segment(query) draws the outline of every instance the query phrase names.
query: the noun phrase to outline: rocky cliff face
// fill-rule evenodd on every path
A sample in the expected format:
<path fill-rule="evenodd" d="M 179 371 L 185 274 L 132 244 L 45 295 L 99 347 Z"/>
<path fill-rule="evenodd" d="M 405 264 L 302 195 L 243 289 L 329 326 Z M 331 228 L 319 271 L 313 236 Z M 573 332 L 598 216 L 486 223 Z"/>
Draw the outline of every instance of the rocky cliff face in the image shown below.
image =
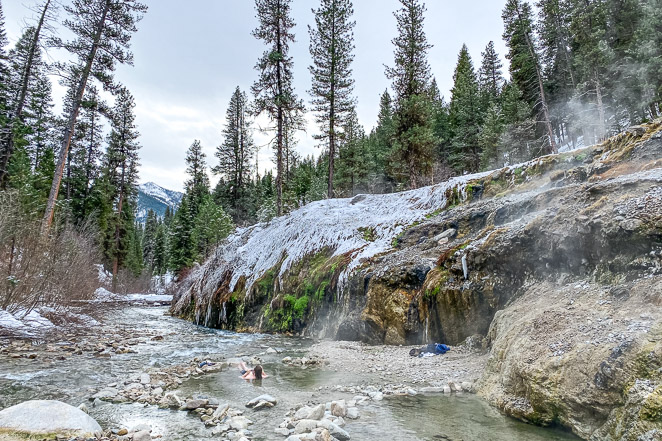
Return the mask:
<path fill-rule="evenodd" d="M 400 194 L 319 202 L 271 223 L 240 231 L 210 259 L 182 284 L 173 311 L 207 326 L 246 330 L 297 332 L 313 336 L 391 344 L 442 341 L 453 345 L 469 338 L 490 350 L 490 361 L 481 381 L 480 394 L 509 414 L 539 424 L 563 424 L 585 439 L 659 439 L 662 429 L 662 211 L 662 123 L 635 128 L 598 146 L 548 157 L 493 172 L 469 176 L 433 187 Z"/>

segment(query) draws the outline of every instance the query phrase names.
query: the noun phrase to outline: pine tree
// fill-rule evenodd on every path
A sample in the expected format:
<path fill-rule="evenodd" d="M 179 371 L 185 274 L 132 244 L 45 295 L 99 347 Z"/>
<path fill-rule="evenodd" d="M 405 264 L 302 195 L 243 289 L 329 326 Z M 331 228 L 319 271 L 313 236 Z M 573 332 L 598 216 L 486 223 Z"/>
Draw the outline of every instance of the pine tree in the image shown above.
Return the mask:
<path fill-rule="evenodd" d="M 245 201 L 246 189 L 250 182 L 252 170 L 252 161 L 256 151 L 250 131 L 250 124 L 248 120 L 248 100 L 246 95 L 237 87 L 231 98 L 227 111 L 226 120 L 226 125 L 223 131 L 224 141 L 217 149 L 215 155 L 218 160 L 218 165 L 214 167 L 213 172 L 221 175 L 232 194 L 228 201 L 228 205 L 235 221 L 240 221 L 246 218 Z"/>
<path fill-rule="evenodd" d="M 532 114 L 532 108 L 526 101 L 522 92 L 514 82 L 510 82 L 504 86 L 502 94 L 502 107 L 501 116 L 504 126 L 499 145 L 499 165 L 503 156 L 505 164 L 513 164 L 529 160 L 533 156 L 540 156 L 542 149 L 536 141 L 536 121 Z"/>
<path fill-rule="evenodd" d="M 393 101 L 387 89 L 380 97 L 377 125 L 371 135 L 371 139 L 367 147 L 370 153 L 371 161 L 373 165 L 373 179 L 376 183 L 379 179 L 387 180 L 387 175 L 392 176 L 395 174 L 391 167 L 389 159 L 393 156 L 395 129 Z M 384 182 L 382 191 L 388 191 L 392 187 Z"/>
<path fill-rule="evenodd" d="M 47 21 L 55 18 L 51 6 L 51 0 L 45 0 L 39 8 L 40 16 L 36 27 L 29 27 L 17 45 L 17 52 L 21 55 L 15 57 L 16 62 L 14 87 L 15 85 L 11 114 L 7 117 L 10 130 L 0 137 L 0 183 L 1 187 L 6 177 L 5 170 L 14 149 L 14 138 L 11 134 L 15 126 L 22 124 L 24 109 L 28 102 L 28 91 L 36 71 L 42 67 L 40 43 L 44 27 L 48 25 Z M 4 35 L 4 23 L 2 23 L 2 32 Z M 0 21 L 3 13 L 0 9 Z M 2 44 L 2 37 L 0 37 L 0 44 Z"/>
<path fill-rule="evenodd" d="M 81 106 L 82 113 L 77 123 L 76 134 L 76 142 L 72 143 L 70 156 L 71 170 L 70 183 L 71 189 L 70 202 L 73 215 L 78 220 L 83 220 L 91 213 L 93 202 L 91 196 L 92 187 L 100 172 L 101 147 L 103 139 L 103 124 L 101 112 L 104 106 L 95 87 L 91 86 L 86 94 Z"/>
<path fill-rule="evenodd" d="M 168 269 L 168 249 L 167 236 L 165 222 L 159 222 L 157 226 L 154 242 L 154 247 L 152 265 L 153 273 L 159 275 L 165 274 Z"/>
<path fill-rule="evenodd" d="M 113 288 L 116 288 L 118 269 L 123 266 L 129 251 L 130 239 L 126 234 L 131 234 L 134 220 L 133 212 L 137 193 L 138 167 L 139 134 L 136 129 L 134 112 L 135 104 L 134 98 L 126 88 L 121 88 L 118 92 L 115 104 L 111 116 L 111 132 L 109 136 L 107 150 L 104 161 L 103 178 L 105 185 L 102 197 L 106 200 L 105 204 L 113 210 L 109 219 L 102 219 L 102 225 L 106 227 L 105 232 L 105 254 L 112 263 Z"/>
<path fill-rule="evenodd" d="M 488 107 L 493 103 L 497 102 L 502 88 L 505 81 L 501 70 L 503 66 L 499 57 L 495 50 L 493 41 L 490 41 L 482 54 L 482 63 L 478 73 L 478 82 L 480 91 L 484 105 Z"/>
<path fill-rule="evenodd" d="M 450 155 L 450 144 L 452 137 L 450 122 L 450 109 L 440 92 L 434 77 L 430 87 L 429 95 L 432 102 L 433 122 L 433 129 L 437 144 L 435 153 L 437 169 L 434 174 L 435 183 L 444 180 L 451 176 L 448 163 Z"/>
<path fill-rule="evenodd" d="M 202 151 L 202 147 L 199 140 L 195 140 L 187 151 L 186 162 L 187 167 L 186 171 L 190 178 L 185 183 L 186 193 L 188 197 L 189 208 L 194 219 L 197 215 L 200 208 L 209 194 L 210 190 L 209 178 L 207 174 L 206 154 Z"/>
<path fill-rule="evenodd" d="M 339 150 L 337 182 L 339 187 L 346 190 L 344 197 L 353 197 L 365 183 L 369 169 L 371 168 L 370 159 L 365 147 L 365 132 L 358 120 L 355 110 L 344 124 L 343 130 L 344 136 Z M 362 189 L 367 192 L 367 187 Z"/>
<path fill-rule="evenodd" d="M 662 115 L 662 0 L 646 0 L 641 6 L 643 11 L 635 36 L 633 47 L 634 58 L 643 66 L 642 71 L 638 76 L 641 80 L 643 90 L 642 95 L 645 104 L 648 108 L 650 117 L 656 118 Z"/>
<path fill-rule="evenodd" d="M 88 82 L 91 75 L 102 82 L 105 88 L 114 89 L 112 73 L 117 63 L 124 64 L 132 64 L 133 56 L 129 50 L 131 36 L 137 30 L 136 24 L 147 10 L 147 6 L 135 0 L 73 0 L 71 5 L 64 6 L 65 11 L 71 15 L 72 19 L 65 20 L 64 25 L 75 34 L 76 38 L 66 43 L 58 38 L 53 39 L 52 46 L 64 48 L 77 58 L 77 62 L 64 70 L 73 76 L 72 81 L 76 86 L 61 144 L 57 166 L 42 224 L 42 233 L 46 235 L 52 222 L 56 203 L 79 111 Z"/>
<path fill-rule="evenodd" d="M 467 171 L 474 172 L 480 169 L 480 151 L 479 134 L 482 121 L 481 106 L 478 83 L 471 58 L 466 45 L 462 45 L 454 75 L 454 83 L 450 105 L 450 124 L 453 135 L 452 140 L 450 163 L 458 173 L 462 173 Z"/>
<path fill-rule="evenodd" d="M 178 208 L 173 217 L 171 226 L 169 230 L 168 243 L 168 263 L 169 269 L 178 272 L 185 268 L 190 267 L 196 258 L 196 246 L 193 235 L 193 231 L 195 227 L 195 217 L 192 215 L 190 207 L 190 197 L 187 193 L 182 199 Z"/>
<path fill-rule="evenodd" d="M 10 72 L 6 48 L 9 42 L 6 35 L 4 17 L 1 2 L 0 4 L 0 178 L 4 178 L 0 182 L 0 189 L 4 182 L 7 172 L 7 168 L 11 154 L 8 150 L 7 145 L 10 141 L 12 136 L 11 113 L 9 107 L 10 81 Z"/>
<path fill-rule="evenodd" d="M 337 153 L 338 142 L 344 135 L 341 129 L 350 118 L 356 101 L 352 96 L 354 84 L 351 66 L 353 59 L 354 42 L 353 29 L 356 23 L 352 20 L 353 12 L 352 0 L 321 0 L 320 8 L 314 10 L 316 27 L 309 26 L 310 41 L 310 53 L 314 63 L 309 68 L 312 78 L 312 88 L 309 93 L 313 96 L 312 103 L 313 109 L 316 113 L 316 120 L 322 133 L 314 137 L 321 141 L 323 146 L 328 148 L 328 198 L 334 198 L 334 163 Z"/>
<path fill-rule="evenodd" d="M 428 51 L 432 46 L 428 43 L 424 28 L 425 5 L 419 0 L 399 0 L 403 7 L 394 14 L 397 20 L 398 35 L 393 41 L 395 48 L 395 67 L 386 67 L 386 76 L 393 81 L 392 87 L 396 95 L 395 118 L 395 131 L 394 135 L 396 159 L 403 165 L 404 172 L 401 177 L 408 179 L 410 188 L 416 188 L 424 183 L 423 176 L 430 173 L 433 157 L 435 141 L 433 131 L 432 107 L 427 93 L 431 76 L 428 58 Z"/>
<path fill-rule="evenodd" d="M 222 207 L 216 204 L 210 196 L 207 196 L 200 207 L 198 214 L 195 219 L 195 224 L 192 234 L 193 242 L 196 244 L 198 253 L 203 259 L 207 259 L 218 244 L 230 234 L 234 227 L 231 217 L 224 211 Z"/>
<path fill-rule="evenodd" d="M 570 12 L 569 0 L 538 0 L 537 5 L 539 12 L 539 18 L 536 28 L 541 47 L 541 61 L 544 67 L 545 89 L 549 91 L 548 97 L 550 116 L 553 125 L 557 127 L 557 133 L 561 139 L 570 138 L 574 141 L 576 136 L 570 131 L 571 126 L 575 117 L 569 104 L 577 86 L 576 74 L 573 64 L 573 53 L 571 49 Z"/>
<path fill-rule="evenodd" d="M 486 112 L 482 127 L 478 137 L 479 144 L 481 149 L 481 169 L 489 169 L 496 168 L 502 165 L 500 146 L 500 142 L 503 131 L 503 124 L 500 106 L 498 103 L 492 103 Z"/>
<path fill-rule="evenodd" d="M 291 0 L 256 0 L 257 17 L 260 23 L 258 28 L 253 31 L 253 36 L 263 41 L 268 47 L 264 54 L 259 60 L 255 68 L 260 72 L 260 78 L 252 85 L 252 91 L 255 98 L 254 107 L 254 113 L 258 115 L 266 112 L 270 118 L 276 125 L 275 129 L 276 167 L 277 171 L 276 182 L 276 200 L 277 214 L 281 215 L 283 211 L 282 201 L 285 154 L 285 121 L 287 117 L 293 122 L 304 109 L 303 102 L 297 97 L 293 87 L 293 61 L 289 53 L 289 45 L 296 40 L 292 31 L 295 25 L 290 15 L 290 8 Z"/>
<path fill-rule="evenodd" d="M 591 125 L 591 120 L 596 121 L 595 128 L 595 137 L 598 141 L 606 136 L 606 106 L 604 101 L 607 66 L 612 61 L 612 53 L 607 40 L 606 30 L 608 23 L 606 3 L 602 0 L 570 0 L 571 10 L 571 28 L 573 36 L 573 61 L 577 69 L 578 81 L 578 93 L 582 95 L 589 94 L 593 96 L 594 113 L 584 123 L 587 128 Z"/>
<path fill-rule="evenodd" d="M 152 209 L 149 209 L 146 217 L 145 222 L 142 244 L 142 259 L 144 263 L 150 270 L 153 274 L 155 272 L 156 264 L 157 236 L 157 232 L 159 225 L 158 217 Z"/>
<path fill-rule="evenodd" d="M 521 0 L 507 0 L 502 16 L 505 28 L 503 36 L 509 49 L 507 56 L 511 63 L 510 70 L 512 81 L 516 83 L 529 104 L 536 109 L 547 138 L 546 153 L 557 152 L 555 136 L 549 115 L 549 108 L 546 97 L 542 73 L 536 46 L 533 37 L 533 22 L 530 4 Z"/>

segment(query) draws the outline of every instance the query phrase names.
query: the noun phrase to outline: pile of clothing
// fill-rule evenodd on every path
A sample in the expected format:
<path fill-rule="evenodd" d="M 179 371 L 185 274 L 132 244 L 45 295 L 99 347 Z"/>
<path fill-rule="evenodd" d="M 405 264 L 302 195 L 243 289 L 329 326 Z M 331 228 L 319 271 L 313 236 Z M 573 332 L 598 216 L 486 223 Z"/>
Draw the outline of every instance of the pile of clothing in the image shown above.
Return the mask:
<path fill-rule="evenodd" d="M 419 357 L 428 357 L 432 356 L 445 354 L 446 352 L 450 351 L 450 347 L 444 344 L 436 343 L 430 343 L 424 347 L 411 349 L 409 353 L 410 356 Z"/>

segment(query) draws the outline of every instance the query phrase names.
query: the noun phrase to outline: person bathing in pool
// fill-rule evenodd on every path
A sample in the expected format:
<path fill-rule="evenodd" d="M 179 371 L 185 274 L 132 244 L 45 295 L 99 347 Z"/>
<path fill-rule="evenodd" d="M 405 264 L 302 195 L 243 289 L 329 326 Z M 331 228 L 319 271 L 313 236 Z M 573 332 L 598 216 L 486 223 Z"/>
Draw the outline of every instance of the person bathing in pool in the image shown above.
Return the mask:
<path fill-rule="evenodd" d="M 261 365 L 256 365 L 253 369 L 249 369 L 243 361 L 238 366 L 241 372 L 240 378 L 247 380 L 260 380 L 269 376 L 264 371 Z"/>

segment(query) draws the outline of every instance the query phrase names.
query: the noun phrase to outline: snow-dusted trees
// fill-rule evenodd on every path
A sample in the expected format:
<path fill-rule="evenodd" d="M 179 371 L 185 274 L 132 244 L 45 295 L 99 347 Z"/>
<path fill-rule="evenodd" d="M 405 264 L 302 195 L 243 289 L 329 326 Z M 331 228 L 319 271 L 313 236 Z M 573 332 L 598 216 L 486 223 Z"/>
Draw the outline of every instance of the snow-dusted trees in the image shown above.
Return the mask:
<path fill-rule="evenodd" d="M 293 61 L 289 53 L 289 45 L 295 41 L 293 30 L 295 24 L 290 14 L 290 9 L 291 0 L 256 0 L 256 8 L 259 25 L 253 32 L 254 37 L 264 42 L 267 48 L 263 55 L 258 61 L 255 67 L 259 74 L 259 79 L 252 85 L 252 91 L 255 98 L 254 111 L 256 115 L 266 113 L 275 125 L 272 129 L 275 133 L 276 167 L 277 171 L 276 182 L 276 202 L 278 215 L 283 213 L 283 188 L 285 153 L 286 120 L 296 121 L 304 108 L 303 102 L 296 95 L 293 84 Z"/>
<path fill-rule="evenodd" d="M 328 147 L 328 197 L 333 199 L 334 163 L 337 153 L 338 142 L 345 135 L 341 128 L 351 119 L 355 101 L 352 95 L 354 83 L 351 66 L 354 57 L 353 53 L 354 45 L 353 29 L 355 24 L 352 20 L 353 8 L 351 0 L 321 0 L 320 8 L 313 10 L 315 17 L 315 27 L 309 26 L 310 40 L 310 53 L 314 63 L 309 68 L 312 78 L 312 104 L 321 133 L 315 137 L 322 142 L 322 146 Z"/>

